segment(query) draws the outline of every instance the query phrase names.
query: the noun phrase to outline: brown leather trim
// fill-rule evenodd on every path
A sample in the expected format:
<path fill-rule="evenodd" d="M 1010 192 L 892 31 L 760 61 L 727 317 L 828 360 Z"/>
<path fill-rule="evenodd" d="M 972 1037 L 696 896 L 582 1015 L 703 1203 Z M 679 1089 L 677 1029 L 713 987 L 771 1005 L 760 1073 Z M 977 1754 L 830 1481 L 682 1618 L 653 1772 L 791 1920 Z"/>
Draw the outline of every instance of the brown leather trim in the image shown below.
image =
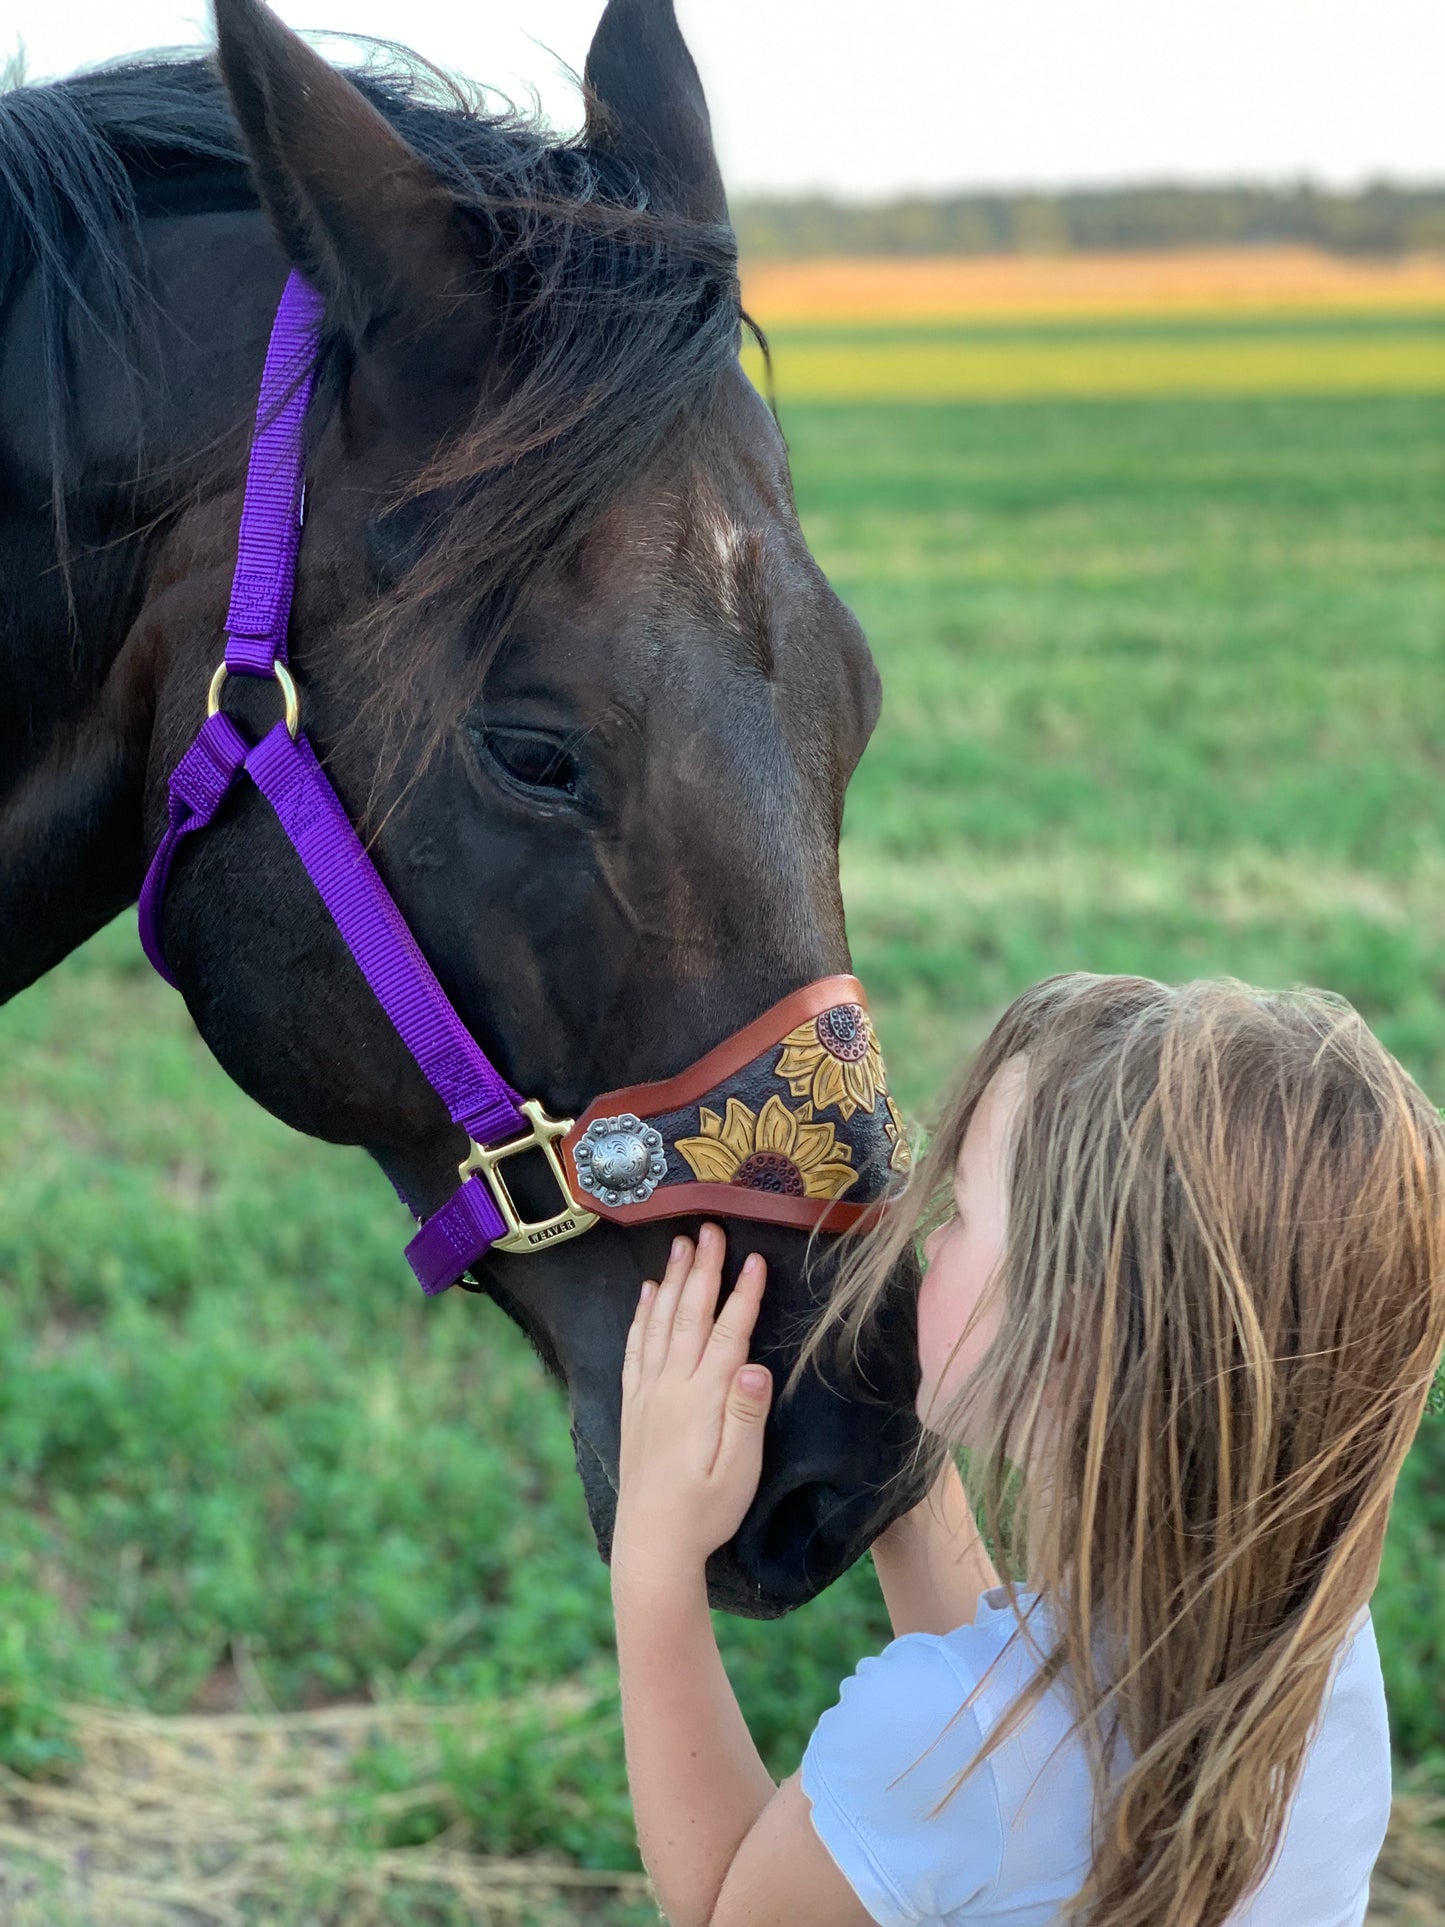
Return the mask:
<path fill-rule="evenodd" d="M 576 1186 L 576 1169 L 568 1152 L 567 1167 L 574 1194 L 589 1212 L 615 1223 L 634 1224 L 673 1217 L 702 1216 L 755 1220 L 809 1231 L 817 1227 L 830 1235 L 850 1230 L 863 1221 L 876 1222 L 886 1207 L 883 1200 L 864 1205 L 831 1200 L 782 1196 L 734 1184 L 698 1182 L 663 1185 L 644 1202 L 612 1207 Z"/>
<path fill-rule="evenodd" d="M 698 1182 L 663 1185 L 644 1202 L 611 1207 L 579 1187 L 573 1149 L 595 1118 L 630 1113 L 646 1119 L 676 1111 L 700 1100 L 775 1045 L 800 1024 L 839 1004 L 852 1003 L 867 1007 L 866 993 L 856 977 L 841 975 L 818 980 L 794 992 L 671 1079 L 614 1090 L 595 1099 L 574 1125 L 561 1147 L 574 1196 L 591 1212 L 612 1222 L 632 1224 L 679 1216 L 706 1215 L 749 1219 L 810 1230 L 818 1226 L 833 1234 L 880 1217 L 884 1204 L 788 1197 L 730 1184 Z"/>
<path fill-rule="evenodd" d="M 818 980 L 793 993 L 671 1079 L 627 1087 L 602 1094 L 590 1104 L 564 1142 L 569 1151 L 596 1117 L 630 1113 L 646 1118 L 678 1110 L 699 1099 L 752 1062 L 803 1022 L 843 1002 L 868 1006 L 862 984 L 852 976 L 842 975 Z"/>

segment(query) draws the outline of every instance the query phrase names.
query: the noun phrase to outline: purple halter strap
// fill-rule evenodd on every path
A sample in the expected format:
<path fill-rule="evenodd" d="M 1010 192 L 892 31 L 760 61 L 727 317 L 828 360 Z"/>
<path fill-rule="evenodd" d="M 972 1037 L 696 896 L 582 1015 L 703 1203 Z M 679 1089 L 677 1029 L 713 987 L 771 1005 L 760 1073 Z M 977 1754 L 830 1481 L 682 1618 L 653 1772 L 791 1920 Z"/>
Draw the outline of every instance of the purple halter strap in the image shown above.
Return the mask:
<path fill-rule="evenodd" d="M 242 771 L 266 797 L 371 988 L 428 1081 L 473 1142 L 469 1164 L 479 1166 L 407 1246 L 407 1256 L 428 1295 L 444 1290 L 497 1243 L 516 1249 L 573 1235 L 594 1221 L 571 1201 L 554 1148 L 567 1126 L 553 1124 L 501 1077 L 458 1017 L 373 865 L 299 723 L 299 703 L 287 669 L 287 639 L 304 502 L 305 428 L 323 312 L 322 297 L 293 271 L 281 296 L 262 376 L 226 631 L 225 657 L 212 682 L 206 721 L 170 777 L 168 825 L 147 872 L 139 902 L 140 935 L 148 960 L 174 986 L 163 948 L 162 911 L 167 878 L 181 841 L 213 821 Z M 482 1162 L 484 1147 L 501 1145 L 500 1156 L 536 1145 L 548 1156 L 569 1209 L 541 1226 L 526 1226 L 498 1205 L 507 1195 Z M 286 701 L 286 717 L 252 747 L 220 708 L 221 688 L 229 674 L 275 678 Z"/>

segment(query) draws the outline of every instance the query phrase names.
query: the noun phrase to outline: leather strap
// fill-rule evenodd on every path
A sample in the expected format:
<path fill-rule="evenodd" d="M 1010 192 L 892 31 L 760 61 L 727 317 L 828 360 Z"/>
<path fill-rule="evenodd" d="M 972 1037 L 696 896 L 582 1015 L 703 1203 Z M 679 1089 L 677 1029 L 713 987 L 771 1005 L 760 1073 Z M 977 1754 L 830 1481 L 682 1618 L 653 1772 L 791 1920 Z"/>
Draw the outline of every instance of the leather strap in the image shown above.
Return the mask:
<path fill-rule="evenodd" d="M 839 1233 L 876 1220 L 882 1207 L 877 1202 L 863 1204 L 774 1194 L 716 1182 L 664 1183 L 645 1200 L 614 1206 L 580 1186 L 575 1150 L 595 1120 L 631 1113 L 647 1124 L 696 1106 L 719 1091 L 796 1027 L 839 1005 L 867 1006 L 862 982 L 848 974 L 815 980 L 796 990 L 671 1079 L 625 1087 L 596 1098 L 574 1125 L 563 1146 L 563 1158 L 575 1194 L 598 1216 L 620 1223 L 642 1223 L 673 1216 L 738 1215 L 794 1228 Z"/>

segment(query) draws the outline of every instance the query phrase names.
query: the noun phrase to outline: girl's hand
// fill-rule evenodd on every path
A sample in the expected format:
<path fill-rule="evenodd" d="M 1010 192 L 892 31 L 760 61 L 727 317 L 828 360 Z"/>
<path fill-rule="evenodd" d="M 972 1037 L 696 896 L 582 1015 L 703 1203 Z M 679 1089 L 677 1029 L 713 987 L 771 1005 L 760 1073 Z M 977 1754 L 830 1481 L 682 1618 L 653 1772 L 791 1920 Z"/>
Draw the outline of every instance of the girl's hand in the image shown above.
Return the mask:
<path fill-rule="evenodd" d="M 690 1238 L 676 1238 L 662 1285 L 645 1282 L 625 1350 L 623 1366 L 619 1492 L 612 1553 L 614 1579 L 644 1571 L 700 1576 L 708 1555 L 735 1534 L 756 1491 L 761 1469 L 764 1426 L 771 1399 L 771 1376 L 765 1367 L 747 1363 L 748 1349 L 766 1279 L 766 1263 L 755 1253 L 748 1257 L 720 1315 L 716 1312 L 726 1240 L 720 1226 L 705 1224 L 695 1249 Z"/>

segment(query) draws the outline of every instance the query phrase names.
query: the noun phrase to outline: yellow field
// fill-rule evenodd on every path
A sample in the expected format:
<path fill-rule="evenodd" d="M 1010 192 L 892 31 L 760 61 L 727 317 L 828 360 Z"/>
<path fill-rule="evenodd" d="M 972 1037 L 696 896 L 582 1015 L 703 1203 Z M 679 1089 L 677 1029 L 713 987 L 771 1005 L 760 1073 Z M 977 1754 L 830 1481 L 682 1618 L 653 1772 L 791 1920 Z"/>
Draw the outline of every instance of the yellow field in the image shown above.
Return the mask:
<path fill-rule="evenodd" d="M 1301 249 L 1112 256 L 876 259 L 759 262 L 744 269 L 744 300 L 774 342 L 776 379 L 782 398 L 850 401 L 1186 394 L 1429 392 L 1445 390 L 1445 257 L 1376 262 L 1346 260 Z"/>
<path fill-rule="evenodd" d="M 1435 337 L 1295 336 L 1131 340 L 925 343 L 903 340 L 865 343 L 776 342 L 774 354 L 775 383 L 782 399 L 887 401 L 1170 394 L 1202 394 L 1438 392 L 1445 389 L 1445 330 Z M 760 358 L 752 355 L 748 372 L 761 381 Z"/>
<path fill-rule="evenodd" d="M 765 328 L 912 323 L 1219 315 L 1437 310 L 1445 319 L 1445 256 L 1417 256 L 1398 261 L 1349 260 L 1303 248 L 1200 250 L 1152 254 L 944 258 L 830 259 L 744 263 L 744 301 Z"/>

